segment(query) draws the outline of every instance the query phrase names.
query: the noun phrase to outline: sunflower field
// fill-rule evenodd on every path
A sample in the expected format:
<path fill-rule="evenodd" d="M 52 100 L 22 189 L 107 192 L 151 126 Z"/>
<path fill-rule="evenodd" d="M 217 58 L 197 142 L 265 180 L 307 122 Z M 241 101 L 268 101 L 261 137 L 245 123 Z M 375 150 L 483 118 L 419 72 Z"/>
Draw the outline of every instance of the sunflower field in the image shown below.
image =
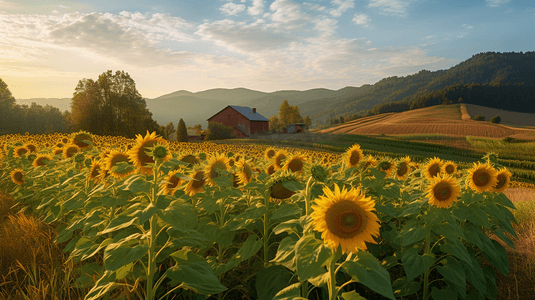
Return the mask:
<path fill-rule="evenodd" d="M 461 169 L 456 163 L 435 158 L 416 164 L 408 155 L 395 159 L 365 154 L 357 143 L 340 155 L 294 148 L 280 148 L 267 145 L 225 145 L 208 142 L 198 143 L 169 142 L 152 133 L 132 139 L 95 135 L 85 132 L 70 134 L 0 136 L 0 189 L 17 200 L 17 206 L 32 212 L 56 228 L 56 240 L 74 266 L 75 281 L 71 287 L 87 291 L 85 299 L 391 299 L 496 299 L 496 269 L 506 276 L 509 271 L 508 255 L 494 236 L 513 248 L 515 218 L 511 212 L 515 207 L 503 192 L 510 184 L 511 173 L 497 163 L 497 155 L 490 153 L 484 157 L 484 162 Z"/>

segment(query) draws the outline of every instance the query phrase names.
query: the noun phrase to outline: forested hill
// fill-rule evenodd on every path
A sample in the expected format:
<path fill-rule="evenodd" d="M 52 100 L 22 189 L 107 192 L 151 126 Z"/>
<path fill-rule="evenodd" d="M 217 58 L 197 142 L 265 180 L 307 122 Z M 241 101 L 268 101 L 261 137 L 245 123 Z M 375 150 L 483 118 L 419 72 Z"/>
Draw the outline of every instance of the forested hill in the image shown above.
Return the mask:
<path fill-rule="evenodd" d="M 424 70 L 412 75 L 401 77 L 396 76 L 385 78 L 371 86 L 364 92 L 353 97 L 339 100 L 327 99 L 316 100 L 316 105 L 320 105 L 324 108 L 324 112 L 320 114 L 311 114 L 314 123 L 319 120 L 324 122 L 342 116 L 347 120 L 367 113 L 379 104 L 402 101 L 410 106 L 414 101 L 420 105 L 428 106 L 444 102 L 444 100 L 457 102 L 460 97 L 466 103 L 475 104 L 503 109 L 503 101 L 507 101 L 508 110 L 514 111 L 535 112 L 535 93 L 533 93 L 535 86 L 535 52 L 517 53 L 504 53 L 488 52 L 475 55 L 470 58 L 447 70 L 432 71 Z M 306 116 L 308 109 L 304 105 L 299 105 L 302 114 Z M 532 103 L 529 107 L 523 106 L 527 103 Z"/>

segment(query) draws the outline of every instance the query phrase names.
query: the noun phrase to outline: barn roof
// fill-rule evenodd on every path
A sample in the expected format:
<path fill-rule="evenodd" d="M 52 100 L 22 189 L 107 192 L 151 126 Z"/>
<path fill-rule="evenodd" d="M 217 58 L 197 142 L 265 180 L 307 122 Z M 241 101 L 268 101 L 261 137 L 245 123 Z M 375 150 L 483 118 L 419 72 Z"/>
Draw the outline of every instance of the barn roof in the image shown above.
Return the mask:
<path fill-rule="evenodd" d="M 257 112 L 255 113 L 254 114 L 252 108 L 240 106 L 233 105 L 229 105 L 208 119 L 209 120 L 214 116 L 218 114 L 229 106 L 245 117 L 251 121 L 268 121 L 269 123 L 269 119 L 268 119 Z"/>

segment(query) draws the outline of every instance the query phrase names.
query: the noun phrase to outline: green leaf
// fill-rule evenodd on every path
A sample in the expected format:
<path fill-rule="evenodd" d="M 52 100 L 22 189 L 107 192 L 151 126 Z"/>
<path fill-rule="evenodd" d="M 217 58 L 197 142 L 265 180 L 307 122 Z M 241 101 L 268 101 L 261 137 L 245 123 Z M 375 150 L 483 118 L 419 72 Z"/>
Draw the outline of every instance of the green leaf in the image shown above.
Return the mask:
<path fill-rule="evenodd" d="M 80 274 L 75 283 L 76 288 L 88 288 L 95 284 L 95 279 L 100 278 L 104 271 L 104 267 L 99 264 L 95 262 L 91 262 L 89 263 L 85 263 L 81 265 L 79 269 Z"/>
<path fill-rule="evenodd" d="M 459 287 L 466 289 L 466 274 L 464 269 L 461 265 L 456 259 L 452 257 L 447 258 L 442 260 L 443 266 L 438 266 L 437 269 L 440 274 L 446 279 L 453 283 Z"/>
<path fill-rule="evenodd" d="M 277 293 L 283 289 L 288 286 L 292 277 L 292 273 L 282 266 L 274 265 L 276 266 L 270 266 L 266 268 L 262 268 L 258 273 L 256 277 L 255 286 L 257 294 L 259 300 L 271 300 Z"/>
<path fill-rule="evenodd" d="M 298 192 L 304 189 L 305 187 L 303 184 L 298 181 L 292 180 L 288 180 L 290 181 L 283 181 L 282 184 L 284 187 L 291 191 Z"/>
<path fill-rule="evenodd" d="M 176 262 L 176 265 L 170 268 L 166 272 L 166 274 L 175 284 L 180 283 L 179 287 L 186 289 L 205 295 L 214 295 L 227 289 L 222 285 L 214 274 L 210 266 L 203 257 L 200 256 L 189 249 L 182 249 L 170 255 Z"/>
<path fill-rule="evenodd" d="M 308 281 L 312 284 L 317 287 L 323 287 L 327 285 L 330 279 L 330 274 L 327 270 L 326 272 L 322 274 L 315 277 L 309 278 Z"/>
<path fill-rule="evenodd" d="M 393 204 L 391 203 L 386 203 L 383 205 L 379 205 L 374 208 L 376 208 L 378 212 L 382 213 L 390 217 L 394 217 L 398 215 L 399 214 L 399 210 L 395 208 Z"/>
<path fill-rule="evenodd" d="M 220 228 L 213 223 L 209 223 L 204 225 L 199 225 L 198 231 L 206 237 L 208 241 L 214 242 L 220 245 L 224 248 L 228 248 L 232 243 L 235 235 L 235 231 L 230 230 L 227 226 Z"/>
<path fill-rule="evenodd" d="M 281 219 L 298 215 L 302 212 L 302 210 L 298 205 L 294 203 L 290 204 L 286 203 L 282 203 L 279 208 L 278 207 L 270 218 L 270 220 L 277 220 Z"/>
<path fill-rule="evenodd" d="M 279 244 L 278 251 L 277 249 L 276 257 L 270 261 L 284 266 L 290 270 L 295 271 L 296 267 L 295 252 L 295 246 L 297 242 L 294 238 L 290 237 L 285 237 Z"/>
<path fill-rule="evenodd" d="M 421 241 L 425 239 L 430 230 L 429 228 L 424 225 L 419 224 L 415 223 L 411 223 L 409 220 L 403 229 L 402 234 L 402 244 L 403 246 L 407 246 Z"/>
<path fill-rule="evenodd" d="M 197 216 L 195 212 L 189 204 L 182 203 L 181 200 L 176 200 L 171 202 L 167 208 L 162 211 L 159 209 L 155 210 L 156 214 L 164 221 L 170 225 L 174 228 L 181 230 L 193 229 L 196 225 L 197 227 L 198 220 Z"/>
<path fill-rule="evenodd" d="M 399 298 L 399 297 L 403 297 L 414 294 L 420 291 L 421 287 L 422 284 L 420 282 L 408 281 L 406 276 L 402 276 L 404 277 L 399 278 L 392 283 L 392 287 L 394 291 L 394 295 Z"/>
<path fill-rule="evenodd" d="M 116 270 L 116 280 L 121 280 L 125 278 L 131 271 L 134 264 L 135 263 L 130 263 Z"/>
<path fill-rule="evenodd" d="M 134 224 L 138 218 L 124 215 L 117 215 L 104 230 L 99 232 L 98 235 L 101 235 L 116 231 L 121 229 L 126 228 Z"/>
<path fill-rule="evenodd" d="M 494 232 L 495 232 L 496 236 L 497 236 L 510 247 L 514 249 L 515 249 L 515 246 L 513 241 L 507 237 L 502 229 L 498 227 Z"/>
<path fill-rule="evenodd" d="M 482 293 L 486 293 L 486 285 L 485 276 L 481 267 L 481 262 L 475 258 L 475 252 L 473 249 L 469 249 L 469 252 L 472 262 L 471 264 L 461 264 L 465 271 L 467 281 L 471 284 L 478 290 Z"/>
<path fill-rule="evenodd" d="M 241 262 L 248 259 L 258 252 L 263 245 L 263 240 L 257 240 L 257 237 L 254 235 L 250 235 L 242 246 L 238 251 L 227 263 L 221 265 L 215 270 L 215 275 L 218 276 L 237 267 Z"/>
<path fill-rule="evenodd" d="M 233 218 L 229 223 L 229 230 L 237 230 L 242 229 L 246 227 L 250 224 L 261 218 L 267 210 L 265 206 L 260 203 L 255 203 L 257 204 L 252 205 L 238 215 Z"/>
<path fill-rule="evenodd" d="M 457 293 L 448 286 L 447 285 L 444 289 L 440 290 L 436 287 L 432 287 L 431 296 L 432 296 L 434 300 L 448 300 L 457 299 Z"/>
<path fill-rule="evenodd" d="M 493 201 L 506 207 L 513 208 L 511 209 L 516 209 L 516 207 L 514 205 L 508 198 L 505 194 L 501 193 L 494 197 Z"/>
<path fill-rule="evenodd" d="M 95 286 L 91 289 L 85 297 L 84 300 L 96 300 L 108 294 L 115 286 L 116 275 L 114 271 L 107 270 L 100 279 L 96 282 Z"/>
<path fill-rule="evenodd" d="M 388 298 L 396 300 L 392 290 L 391 281 L 389 273 L 382 267 L 377 259 L 373 255 L 368 252 L 362 251 L 358 251 L 353 259 L 348 261 L 343 262 L 341 266 L 352 279 L 366 286 L 376 292 Z"/>
<path fill-rule="evenodd" d="M 445 253 L 451 254 L 452 255 L 469 265 L 473 262 L 472 261 L 468 252 L 465 245 L 462 244 L 458 239 L 454 239 L 452 240 L 446 239 L 446 242 L 440 246 L 440 250 Z"/>
<path fill-rule="evenodd" d="M 454 240 L 459 238 L 466 239 L 463 230 L 456 221 L 450 221 L 452 222 L 442 223 L 431 226 L 431 230 L 440 236 L 443 236 L 450 240 Z"/>
<path fill-rule="evenodd" d="M 489 228 L 493 227 L 491 226 L 493 225 L 489 222 L 487 213 L 479 206 L 482 204 L 477 203 L 476 204 L 470 205 L 469 208 L 469 212 L 470 216 L 468 220 L 477 226 L 481 226 Z"/>
<path fill-rule="evenodd" d="M 508 276 L 509 272 L 509 263 L 508 256 L 505 250 L 501 244 L 495 240 L 489 238 L 490 242 L 489 249 L 491 246 L 494 250 L 493 252 L 489 251 L 484 251 L 482 254 L 485 259 L 486 259 L 501 272 L 504 276 Z M 495 255 L 491 255 L 492 252 Z"/>
<path fill-rule="evenodd" d="M 420 214 L 421 212 L 422 201 L 415 201 L 408 205 L 407 204 L 407 208 L 398 216 L 401 217 L 405 217 L 413 215 Z"/>
<path fill-rule="evenodd" d="M 85 252 L 81 259 L 82 261 L 87 259 L 93 256 L 99 252 L 102 249 L 114 241 L 113 240 L 112 238 L 107 238 L 98 245 L 98 247 L 91 252 L 89 253 Z"/>
<path fill-rule="evenodd" d="M 403 268 L 407 276 L 407 280 L 411 281 L 423 273 L 427 270 L 432 267 L 435 261 L 435 257 L 431 254 L 419 255 L 416 247 L 412 247 L 404 251 L 403 251 L 401 259 Z"/>
<path fill-rule="evenodd" d="M 296 272 L 300 281 L 304 281 L 309 278 L 317 276 L 324 273 L 325 271 L 324 265 L 326 265 L 328 260 L 331 256 L 332 250 L 324 244 L 322 240 L 316 239 L 313 235 L 309 234 L 304 236 L 297 242 L 295 247 L 296 267 Z"/>
<path fill-rule="evenodd" d="M 361 296 L 357 292 L 353 291 L 349 291 L 351 292 L 346 292 L 341 294 L 342 299 L 347 300 L 365 300 L 367 299 Z"/>
<path fill-rule="evenodd" d="M 147 255 L 149 247 L 147 243 L 138 244 L 143 241 L 140 241 L 141 234 L 135 234 L 123 239 L 118 242 L 110 244 L 106 247 L 104 254 L 104 264 L 107 270 L 114 271 L 128 264 L 136 261 L 146 255 Z"/>
<path fill-rule="evenodd" d="M 308 300 L 305 298 L 301 297 L 301 283 L 299 282 L 291 285 L 283 289 L 276 294 L 272 299 L 273 300 Z"/>
<path fill-rule="evenodd" d="M 297 236 L 299 236 L 303 229 L 301 225 L 301 224 L 300 220 L 296 219 L 293 219 L 286 221 L 279 224 L 273 229 L 274 234 L 279 234 L 283 232 L 285 232 L 289 234 L 294 234 Z"/>
<path fill-rule="evenodd" d="M 120 187 L 120 189 L 127 190 L 137 194 L 137 193 L 142 192 L 149 192 L 152 185 L 151 183 L 146 181 L 146 175 L 137 174 L 133 175 L 132 175 L 126 179 Z"/>

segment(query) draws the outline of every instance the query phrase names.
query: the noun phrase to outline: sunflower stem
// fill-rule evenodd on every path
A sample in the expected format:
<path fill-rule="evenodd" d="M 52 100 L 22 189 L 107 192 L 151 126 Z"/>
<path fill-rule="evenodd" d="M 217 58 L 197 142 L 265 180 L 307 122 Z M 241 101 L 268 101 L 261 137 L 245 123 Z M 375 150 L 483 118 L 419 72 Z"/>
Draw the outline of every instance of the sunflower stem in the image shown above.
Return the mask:
<path fill-rule="evenodd" d="M 268 263 L 268 242 L 269 238 L 268 234 L 269 224 L 269 220 L 268 216 L 269 210 L 269 199 L 270 195 L 271 194 L 267 193 L 264 196 L 264 204 L 266 208 L 266 211 L 264 215 L 264 222 L 263 235 L 263 245 L 264 251 L 263 255 L 264 265 L 266 267 Z"/>
<path fill-rule="evenodd" d="M 328 288 L 329 296 L 329 300 L 336 300 L 338 295 L 339 289 L 336 285 L 336 273 L 337 269 L 336 267 L 336 263 L 341 256 L 341 247 L 340 244 L 336 250 L 333 249 L 333 253 L 331 259 L 331 261 L 328 266 L 329 277 Z"/>
<path fill-rule="evenodd" d="M 423 299 L 426 300 L 429 296 L 429 277 L 431 269 L 432 268 L 428 268 L 425 272 L 424 279 L 424 290 Z M 429 254 L 431 253 L 430 242 L 431 238 L 430 233 L 429 231 L 428 233 L 425 240 L 425 254 Z"/>
<path fill-rule="evenodd" d="M 146 300 L 150 300 L 154 299 L 155 293 L 153 289 L 153 285 L 154 277 L 156 270 L 156 259 L 155 254 L 157 231 L 157 215 L 150 216 L 150 225 L 149 248 L 148 259 L 146 296 Z M 156 205 L 158 188 L 158 177 L 160 166 L 158 159 L 153 168 L 153 179 L 151 190 L 150 198 L 150 202 Z"/>
<path fill-rule="evenodd" d="M 306 215 L 309 216 L 311 212 L 311 190 L 311 182 L 313 178 L 314 177 L 310 176 L 306 184 L 305 193 L 306 212 Z"/>

